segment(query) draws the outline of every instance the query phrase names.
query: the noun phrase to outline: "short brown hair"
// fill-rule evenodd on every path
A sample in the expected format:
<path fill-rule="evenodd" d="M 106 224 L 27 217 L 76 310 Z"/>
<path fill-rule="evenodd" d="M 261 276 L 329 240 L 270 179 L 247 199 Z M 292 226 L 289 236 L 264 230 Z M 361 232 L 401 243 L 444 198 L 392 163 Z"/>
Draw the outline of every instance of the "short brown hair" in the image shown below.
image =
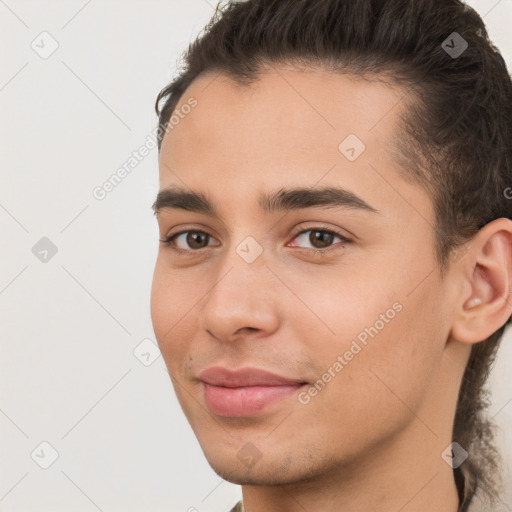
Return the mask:
<path fill-rule="evenodd" d="M 247 86 L 267 64 L 290 63 L 310 67 L 319 66 L 330 71 L 373 80 L 390 80 L 407 91 L 407 101 L 396 138 L 393 154 L 403 175 L 423 186 L 432 198 L 435 212 L 436 254 L 442 273 L 463 248 L 463 244 L 494 218 L 512 218 L 511 203 L 504 192 L 512 182 L 512 82 L 504 60 L 489 38 L 483 20 L 474 10 L 459 0 L 250 0 L 220 5 L 202 34 L 188 47 L 180 74 L 158 94 L 155 107 L 159 120 L 158 151 L 167 125 L 179 100 L 192 81 L 205 72 L 217 71 Z M 496 479 L 500 458 L 495 446 L 492 420 L 487 417 L 488 393 L 485 385 L 507 322 L 487 339 L 473 346 L 460 388 L 452 436 L 470 455 L 461 467 L 467 482 L 471 498 L 479 487 L 492 502 L 497 494 Z M 455 41 L 463 51 L 459 56 L 449 52 Z"/>

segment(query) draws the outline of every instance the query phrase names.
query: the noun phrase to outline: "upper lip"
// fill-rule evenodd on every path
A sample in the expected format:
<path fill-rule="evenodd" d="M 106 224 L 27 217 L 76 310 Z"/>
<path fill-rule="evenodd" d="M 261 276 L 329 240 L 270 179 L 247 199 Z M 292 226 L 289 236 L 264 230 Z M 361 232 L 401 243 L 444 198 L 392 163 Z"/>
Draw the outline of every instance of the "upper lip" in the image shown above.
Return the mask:
<path fill-rule="evenodd" d="M 233 388 L 237 387 L 258 386 L 272 386 L 297 385 L 306 383 L 300 379 L 287 378 L 261 369 L 248 367 L 235 370 L 231 370 L 227 368 L 217 366 L 208 368 L 199 374 L 199 379 L 208 384 L 218 386 Z"/>

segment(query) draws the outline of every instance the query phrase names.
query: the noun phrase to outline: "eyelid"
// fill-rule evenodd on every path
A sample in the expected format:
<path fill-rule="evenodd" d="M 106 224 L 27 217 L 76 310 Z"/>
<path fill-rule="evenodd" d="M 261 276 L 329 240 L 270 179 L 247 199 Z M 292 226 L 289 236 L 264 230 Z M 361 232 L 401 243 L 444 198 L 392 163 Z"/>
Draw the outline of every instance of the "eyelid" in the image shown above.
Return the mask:
<path fill-rule="evenodd" d="M 209 231 L 202 229 L 197 229 L 188 227 L 167 235 L 163 238 L 158 240 L 164 245 L 168 246 L 175 252 L 179 254 L 183 254 L 188 255 L 195 253 L 200 253 L 204 250 L 211 246 L 209 245 L 203 248 L 197 249 L 184 249 L 175 247 L 174 242 L 178 237 L 184 234 L 191 233 L 199 233 L 207 235 L 211 239 L 216 239 Z M 218 246 L 218 244 L 214 246 Z"/>
<path fill-rule="evenodd" d="M 323 225 L 321 221 L 308 226 L 307 223 L 302 223 L 297 226 L 294 230 L 292 234 L 292 240 L 302 233 L 310 231 L 317 231 L 328 232 L 340 237 L 344 241 L 348 243 L 353 240 L 347 235 L 342 232 L 340 228 L 336 228 L 325 225 Z M 312 222 L 311 220 L 307 222 Z"/>
<path fill-rule="evenodd" d="M 215 231 L 208 227 L 204 226 L 200 224 L 194 224 L 192 225 L 187 225 L 181 226 L 179 230 L 173 232 L 173 230 L 169 230 L 168 234 L 164 235 L 160 240 L 162 242 L 172 237 L 176 237 L 182 234 L 192 232 L 208 234 L 212 238 L 217 238 L 217 235 L 211 233 L 215 233 Z"/>
<path fill-rule="evenodd" d="M 346 245 L 352 243 L 352 240 L 347 237 L 337 229 L 317 224 L 307 227 L 301 226 L 297 227 L 292 237 L 292 240 L 303 234 L 311 231 L 324 232 L 334 235 L 336 237 L 340 238 L 341 242 L 339 242 L 324 248 L 312 248 L 296 246 L 296 249 L 302 253 L 314 258 L 320 258 L 329 257 L 341 250 L 344 250 Z"/>

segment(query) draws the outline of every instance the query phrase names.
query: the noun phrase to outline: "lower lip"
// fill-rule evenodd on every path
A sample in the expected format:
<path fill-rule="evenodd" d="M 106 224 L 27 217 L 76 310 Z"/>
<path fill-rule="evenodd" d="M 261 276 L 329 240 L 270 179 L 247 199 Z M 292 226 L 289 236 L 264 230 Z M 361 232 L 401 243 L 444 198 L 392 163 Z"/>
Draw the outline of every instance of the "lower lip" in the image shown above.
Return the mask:
<path fill-rule="evenodd" d="M 303 386 L 301 385 L 261 386 L 250 386 L 246 387 L 232 388 L 210 385 L 203 382 L 205 401 L 212 412 L 218 415 L 233 417 L 241 417 L 253 415 L 261 411 L 270 405 L 295 393 Z"/>

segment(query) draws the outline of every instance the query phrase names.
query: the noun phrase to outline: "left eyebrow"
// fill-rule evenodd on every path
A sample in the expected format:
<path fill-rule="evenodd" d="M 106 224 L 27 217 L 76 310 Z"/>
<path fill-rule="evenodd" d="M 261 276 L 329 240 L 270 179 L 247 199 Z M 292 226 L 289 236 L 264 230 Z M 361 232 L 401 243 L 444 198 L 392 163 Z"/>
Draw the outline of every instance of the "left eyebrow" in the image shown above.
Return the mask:
<path fill-rule="evenodd" d="M 325 187 L 320 189 L 298 188 L 281 189 L 271 193 L 264 193 L 258 197 L 258 203 L 265 213 L 272 213 L 278 211 L 288 211 L 316 207 L 339 208 L 356 209 L 376 213 L 380 212 L 369 204 L 363 199 L 347 189 L 336 187 Z M 152 207 L 156 216 L 162 209 L 178 209 L 206 214 L 213 217 L 222 218 L 214 202 L 201 192 L 189 191 L 175 187 L 160 190 Z"/>

